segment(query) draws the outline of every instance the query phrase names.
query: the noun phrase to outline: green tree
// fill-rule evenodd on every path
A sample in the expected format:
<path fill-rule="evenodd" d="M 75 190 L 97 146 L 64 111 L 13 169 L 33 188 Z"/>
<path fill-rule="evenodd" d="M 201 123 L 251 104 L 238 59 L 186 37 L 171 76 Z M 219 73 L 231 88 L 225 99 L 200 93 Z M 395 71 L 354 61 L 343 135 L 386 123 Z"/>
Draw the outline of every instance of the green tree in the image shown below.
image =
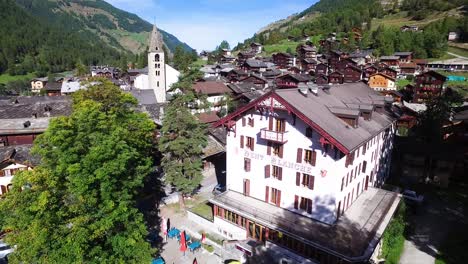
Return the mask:
<path fill-rule="evenodd" d="M 166 110 L 161 131 L 161 137 L 159 141 L 159 149 L 164 155 L 162 159 L 162 165 L 164 172 L 164 177 L 166 184 L 173 186 L 179 194 L 179 201 L 181 208 L 185 207 L 184 197 L 192 194 L 199 186 L 203 177 L 202 174 L 202 159 L 203 149 L 207 143 L 205 126 L 198 121 L 191 113 L 187 105 L 194 105 L 197 99 L 192 89 L 189 86 L 185 87 L 184 93 L 175 97 L 169 104 Z"/>
<path fill-rule="evenodd" d="M 129 94 L 123 92 L 106 79 L 99 79 L 99 84 L 91 87 L 86 91 L 80 91 L 73 96 L 73 110 L 70 116 L 52 119 L 45 133 L 38 137 L 32 151 L 41 157 L 41 164 L 32 171 L 25 171 L 17 174 L 13 180 L 13 188 L 0 203 L 3 218 L 1 222 L 3 229 L 13 230 L 5 236 L 7 243 L 18 246 L 9 259 L 13 263 L 150 263 L 152 251 L 145 239 L 147 232 L 142 215 L 135 207 L 136 190 L 142 185 L 143 180 L 152 170 L 151 148 L 155 126 L 146 114 L 135 112 L 136 100 Z"/>
<path fill-rule="evenodd" d="M 78 61 L 75 66 L 76 70 L 76 75 L 82 77 L 80 76 L 84 76 L 87 75 L 89 71 L 88 70 L 86 66 L 80 61 Z"/>

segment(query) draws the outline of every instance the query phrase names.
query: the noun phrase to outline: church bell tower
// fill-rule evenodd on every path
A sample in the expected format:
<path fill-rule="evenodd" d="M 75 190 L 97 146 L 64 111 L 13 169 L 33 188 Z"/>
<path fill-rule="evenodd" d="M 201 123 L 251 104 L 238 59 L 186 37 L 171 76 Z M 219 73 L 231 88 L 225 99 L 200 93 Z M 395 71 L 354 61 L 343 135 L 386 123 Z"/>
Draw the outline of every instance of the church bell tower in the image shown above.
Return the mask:
<path fill-rule="evenodd" d="M 148 54 L 148 80 L 149 86 L 154 92 L 158 103 L 162 103 L 166 102 L 166 70 L 165 57 L 163 47 L 164 43 L 162 37 L 157 28 L 155 24 L 150 37 L 149 49 Z"/>

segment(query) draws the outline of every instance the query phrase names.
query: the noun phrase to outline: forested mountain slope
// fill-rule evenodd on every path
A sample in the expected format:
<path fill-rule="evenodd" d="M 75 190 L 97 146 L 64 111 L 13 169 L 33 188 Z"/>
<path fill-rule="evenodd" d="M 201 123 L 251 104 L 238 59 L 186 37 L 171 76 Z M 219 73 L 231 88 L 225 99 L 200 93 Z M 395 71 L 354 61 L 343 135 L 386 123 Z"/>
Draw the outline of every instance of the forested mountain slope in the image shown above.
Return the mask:
<path fill-rule="evenodd" d="M 102 0 L 16 0 L 17 4 L 23 7 L 26 11 L 44 21 L 55 25 L 66 31 L 74 31 L 87 36 L 91 36 L 102 39 L 113 47 L 136 53 L 144 51 L 147 45 L 147 41 L 152 28 L 152 24 L 131 13 L 121 10 Z M 192 49 L 186 44 L 181 42 L 174 36 L 166 32 L 161 30 L 166 46 L 173 52 L 178 45 L 182 45 L 187 51 Z"/>

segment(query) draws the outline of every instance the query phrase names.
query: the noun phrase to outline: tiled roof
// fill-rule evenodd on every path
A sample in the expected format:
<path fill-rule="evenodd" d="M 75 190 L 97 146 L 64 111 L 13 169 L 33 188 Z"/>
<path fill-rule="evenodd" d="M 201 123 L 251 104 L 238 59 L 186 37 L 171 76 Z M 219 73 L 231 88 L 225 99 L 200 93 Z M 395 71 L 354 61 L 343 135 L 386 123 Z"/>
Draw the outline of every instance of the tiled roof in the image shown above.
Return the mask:
<path fill-rule="evenodd" d="M 0 104 L 0 119 L 6 119 L 29 118 L 33 117 L 33 115 L 38 118 L 43 117 L 50 117 L 68 115 L 71 113 L 71 99 L 68 97 L 58 96 L 54 97 L 40 96 L 33 96 L 29 97 L 12 97 L 8 103 L 4 101 Z"/>
<path fill-rule="evenodd" d="M 256 68 L 267 68 L 267 64 L 264 62 L 259 60 L 253 59 L 248 59 L 246 62 L 246 63 L 249 67 Z"/>
<path fill-rule="evenodd" d="M 31 152 L 32 145 L 21 145 L 17 146 L 10 146 L 0 147 L 0 168 L 3 161 L 4 162 L 8 162 L 8 159 L 9 160 L 22 164 L 22 165 L 35 166 L 39 165 L 40 161 L 40 157 L 36 155 L 31 155 L 30 150 Z"/>
<path fill-rule="evenodd" d="M 139 105 L 155 104 L 157 103 L 154 91 L 152 90 L 154 89 L 142 90 L 139 89 L 135 90 L 131 90 L 130 92 L 138 101 Z"/>
<path fill-rule="evenodd" d="M 193 86 L 193 88 L 196 92 L 209 95 L 212 94 L 220 94 L 229 93 L 230 91 L 229 89 L 224 83 L 215 81 L 198 81 L 200 82 L 196 82 Z"/>
<path fill-rule="evenodd" d="M 197 115 L 197 117 L 200 121 L 201 122 L 206 124 L 213 123 L 219 120 L 220 119 L 216 113 L 217 112 L 209 112 L 205 113 L 201 113 Z"/>

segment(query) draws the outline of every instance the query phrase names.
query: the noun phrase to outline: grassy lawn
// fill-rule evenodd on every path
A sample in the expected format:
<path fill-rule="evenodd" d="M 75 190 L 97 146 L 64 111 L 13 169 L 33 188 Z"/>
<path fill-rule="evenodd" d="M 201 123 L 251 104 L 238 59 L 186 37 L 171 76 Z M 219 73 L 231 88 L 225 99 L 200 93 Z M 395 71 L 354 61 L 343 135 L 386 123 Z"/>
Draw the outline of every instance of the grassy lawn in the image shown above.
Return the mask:
<path fill-rule="evenodd" d="M 396 83 L 397 87 L 398 90 L 403 89 L 406 85 L 410 84 L 414 84 L 414 82 L 406 79 L 398 79 Z"/>
<path fill-rule="evenodd" d="M 438 61 L 451 59 L 456 58 L 456 57 L 447 53 L 445 53 L 442 57 L 436 58 L 429 58 L 427 59 L 429 62 Z"/>
<path fill-rule="evenodd" d="M 297 42 L 284 40 L 277 44 L 267 45 L 264 46 L 264 52 L 262 52 L 266 55 L 269 55 L 280 52 L 285 52 L 289 49 L 288 48 L 295 54 L 297 46 L 304 42 Z"/>
<path fill-rule="evenodd" d="M 454 53 L 461 56 L 468 57 L 468 50 L 456 47 L 449 46 L 448 49 L 449 52 Z"/>
<path fill-rule="evenodd" d="M 212 207 L 206 202 L 204 202 L 199 204 L 194 206 L 195 207 L 190 208 L 190 211 L 202 217 L 211 221 L 213 221 L 213 214 Z"/>
<path fill-rule="evenodd" d="M 428 24 L 445 18 L 452 11 L 442 12 L 434 12 L 430 15 L 424 19 L 419 21 L 413 20 L 408 16 L 408 12 L 405 11 L 394 14 L 387 15 L 380 19 L 372 19 L 372 26 L 371 30 L 375 30 L 381 25 L 388 27 L 400 27 L 404 25 L 409 25 L 424 26 Z"/>
<path fill-rule="evenodd" d="M 399 206 L 393 218 L 389 224 L 383 235 L 382 240 L 383 240 L 381 257 L 385 258 L 385 263 L 392 264 L 398 264 L 404 248 L 404 243 L 405 239 L 404 235 L 407 224 L 406 223 L 406 204 L 402 201 Z"/>
<path fill-rule="evenodd" d="M 21 80 L 29 80 L 35 77 L 36 77 L 35 73 L 29 73 L 26 75 L 18 75 L 12 76 L 8 74 L 1 74 L 0 77 L 0 84 L 4 84 L 12 81 Z"/>

